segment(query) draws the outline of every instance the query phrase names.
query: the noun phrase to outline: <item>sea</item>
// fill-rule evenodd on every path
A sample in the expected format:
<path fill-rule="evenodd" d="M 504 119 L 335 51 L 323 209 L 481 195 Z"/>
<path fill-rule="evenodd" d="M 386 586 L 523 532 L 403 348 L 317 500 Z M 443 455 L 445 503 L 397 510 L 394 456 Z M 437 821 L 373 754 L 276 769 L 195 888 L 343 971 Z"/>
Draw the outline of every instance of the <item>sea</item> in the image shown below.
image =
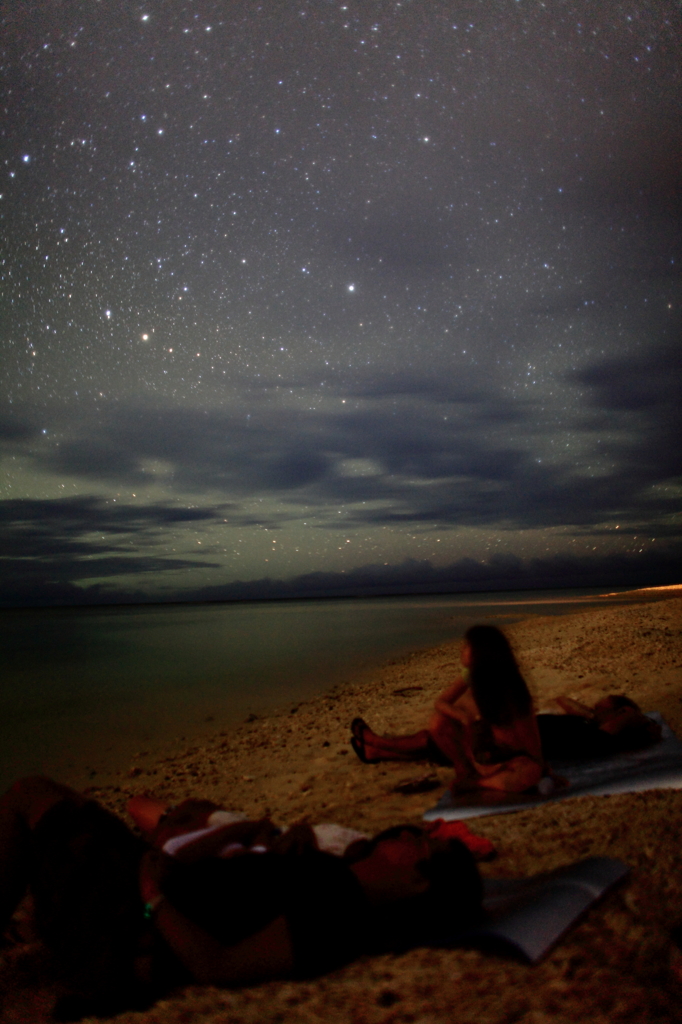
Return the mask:
<path fill-rule="evenodd" d="M 638 599 L 631 592 L 567 591 L 356 598 L 216 604 L 153 605 L 3 610 L 0 614 L 0 791 L 22 774 L 45 773 L 74 785 L 95 784 L 142 750 L 157 754 L 171 744 L 199 743 L 206 735 L 229 731 L 250 715 L 260 716 L 283 709 L 356 679 L 380 664 L 412 652 L 456 640 L 476 621 L 505 625 L 530 615 L 561 615 Z"/>

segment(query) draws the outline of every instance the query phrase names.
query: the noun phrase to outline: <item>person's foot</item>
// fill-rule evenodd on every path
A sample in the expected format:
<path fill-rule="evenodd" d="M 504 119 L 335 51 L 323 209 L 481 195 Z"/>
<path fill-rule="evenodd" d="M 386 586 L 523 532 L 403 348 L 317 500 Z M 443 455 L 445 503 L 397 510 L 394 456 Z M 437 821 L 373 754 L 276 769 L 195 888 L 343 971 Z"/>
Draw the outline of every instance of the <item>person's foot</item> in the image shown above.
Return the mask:
<path fill-rule="evenodd" d="M 357 717 L 352 720 L 350 728 L 352 734 L 357 740 L 362 740 L 366 731 L 371 731 L 366 722 L 361 717 Z"/>
<path fill-rule="evenodd" d="M 375 752 L 367 742 L 367 734 L 372 732 L 362 718 L 355 718 L 351 724 L 351 728 L 352 736 L 350 742 L 352 748 L 363 764 L 377 764 L 381 759 L 372 756 Z"/>

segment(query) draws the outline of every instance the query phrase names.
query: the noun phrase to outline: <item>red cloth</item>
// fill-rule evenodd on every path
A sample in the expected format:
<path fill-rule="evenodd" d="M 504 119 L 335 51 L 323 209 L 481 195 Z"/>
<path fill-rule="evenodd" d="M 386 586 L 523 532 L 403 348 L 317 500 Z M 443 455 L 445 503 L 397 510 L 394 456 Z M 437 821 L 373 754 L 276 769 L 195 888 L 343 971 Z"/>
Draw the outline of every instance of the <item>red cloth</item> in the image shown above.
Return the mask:
<path fill-rule="evenodd" d="M 445 840 L 450 839 L 456 839 L 463 843 L 479 861 L 494 856 L 496 852 L 492 843 L 487 838 L 474 834 L 463 821 L 447 821 L 441 818 L 430 822 L 427 826 L 428 834 L 432 837 Z"/>

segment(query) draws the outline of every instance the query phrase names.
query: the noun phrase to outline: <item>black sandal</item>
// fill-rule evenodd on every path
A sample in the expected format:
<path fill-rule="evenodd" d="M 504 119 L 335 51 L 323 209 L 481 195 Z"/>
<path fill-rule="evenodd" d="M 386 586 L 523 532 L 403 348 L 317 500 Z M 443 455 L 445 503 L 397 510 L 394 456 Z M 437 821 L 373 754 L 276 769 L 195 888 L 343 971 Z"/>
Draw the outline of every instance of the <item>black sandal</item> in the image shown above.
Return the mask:
<path fill-rule="evenodd" d="M 350 742 L 352 748 L 362 763 L 367 764 L 375 764 L 380 763 L 381 758 L 375 759 L 368 758 L 365 752 L 365 746 L 364 733 L 369 727 L 365 721 L 360 717 L 356 717 L 351 723 L 351 728 L 352 736 Z"/>
<path fill-rule="evenodd" d="M 364 731 L 369 728 L 369 727 L 362 717 L 357 717 L 352 720 L 350 727 L 352 735 L 357 739 L 363 741 Z"/>

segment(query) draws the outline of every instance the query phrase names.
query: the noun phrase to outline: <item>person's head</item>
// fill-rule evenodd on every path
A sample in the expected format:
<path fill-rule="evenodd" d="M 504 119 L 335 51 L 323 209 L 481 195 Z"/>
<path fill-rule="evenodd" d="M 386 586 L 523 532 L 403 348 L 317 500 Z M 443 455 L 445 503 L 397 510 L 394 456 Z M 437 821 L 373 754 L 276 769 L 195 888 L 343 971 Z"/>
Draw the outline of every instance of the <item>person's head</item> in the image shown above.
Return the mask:
<path fill-rule="evenodd" d="M 465 634 L 463 649 L 463 663 L 469 668 L 471 684 L 474 698 L 483 718 L 495 725 L 507 724 L 515 718 L 529 714 L 532 707 L 532 700 L 526 684 L 521 675 L 507 638 L 497 627 L 488 625 L 472 626 Z"/>
<path fill-rule="evenodd" d="M 600 722 L 605 721 L 612 717 L 624 709 L 628 708 L 641 713 L 638 705 L 631 699 L 623 695 L 608 695 L 597 702 L 594 706 L 594 710 L 595 718 Z"/>
<path fill-rule="evenodd" d="M 613 736 L 618 736 L 621 749 L 638 749 L 661 738 L 661 727 L 654 721 L 645 715 L 634 701 L 623 695 L 608 695 L 594 705 L 594 717 L 599 729 Z"/>
<path fill-rule="evenodd" d="M 379 924 L 376 937 L 377 948 L 403 948 L 423 942 L 435 942 L 442 937 L 468 925 L 480 915 L 482 896 L 482 883 L 472 854 L 460 841 L 431 838 L 421 828 L 410 825 L 399 825 L 383 831 L 372 839 L 353 844 L 346 856 L 376 910 Z"/>

